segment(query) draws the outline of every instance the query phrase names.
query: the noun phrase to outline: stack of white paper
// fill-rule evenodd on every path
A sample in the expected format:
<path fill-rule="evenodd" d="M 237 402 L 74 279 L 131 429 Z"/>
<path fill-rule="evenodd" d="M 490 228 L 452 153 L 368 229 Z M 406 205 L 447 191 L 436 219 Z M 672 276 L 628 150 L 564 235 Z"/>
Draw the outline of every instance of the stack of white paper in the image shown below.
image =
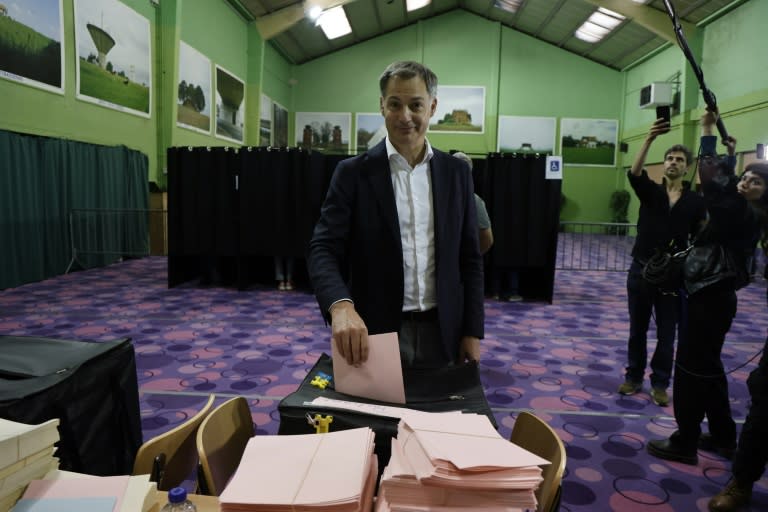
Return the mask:
<path fill-rule="evenodd" d="M 453 415 L 435 414 L 431 415 L 419 414 L 405 417 L 400 421 L 397 438 L 392 440 L 392 454 L 388 465 L 383 472 L 376 504 L 376 512 L 407 510 L 412 511 L 447 511 L 470 510 L 488 512 L 508 512 L 536 508 L 535 491 L 542 480 L 540 466 L 549 462 L 509 442 L 498 434 L 486 416 L 474 414 Z"/>
<path fill-rule="evenodd" d="M 85 474 L 54 470 L 45 475 L 44 479 L 30 481 L 22 497 L 13 508 L 11 512 L 41 512 L 70 510 L 81 512 L 148 512 L 156 500 L 156 483 L 149 481 L 149 475 L 99 477 Z"/>
<path fill-rule="evenodd" d="M 53 456 L 55 450 L 54 444 L 59 441 L 59 434 L 57 429 L 59 422 L 57 418 L 38 425 L 31 425 L 0 419 L 0 512 L 7 512 L 19 498 L 30 481 L 41 478 L 50 470 L 58 467 L 58 459 Z"/>
<path fill-rule="evenodd" d="M 371 510 L 378 471 L 377 460 L 373 454 L 374 434 L 370 427 L 321 434 L 274 436 L 255 436 L 249 440 L 237 470 L 220 496 L 221 512 L 250 511 L 270 511 L 313 512 L 317 511 L 366 512 Z"/>

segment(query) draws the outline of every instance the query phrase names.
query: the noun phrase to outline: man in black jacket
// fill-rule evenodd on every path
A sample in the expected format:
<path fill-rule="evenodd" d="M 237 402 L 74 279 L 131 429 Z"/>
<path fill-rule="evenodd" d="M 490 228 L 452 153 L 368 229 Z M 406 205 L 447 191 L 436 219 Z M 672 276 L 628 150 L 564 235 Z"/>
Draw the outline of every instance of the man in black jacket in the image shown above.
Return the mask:
<path fill-rule="evenodd" d="M 676 289 L 668 290 L 650 283 L 643 278 L 642 273 L 644 266 L 657 250 L 678 251 L 688 246 L 690 235 L 698 231 L 706 216 L 706 208 L 702 198 L 690 190 L 690 183 L 682 181 L 692 160 L 691 152 L 682 145 L 674 145 L 666 151 L 664 157 L 664 176 L 661 185 L 650 179 L 643 166 L 651 145 L 657 136 L 669 131 L 669 121 L 660 118 L 654 122 L 628 174 L 629 181 L 640 202 L 637 235 L 632 252 L 633 260 L 627 277 L 627 288 L 630 323 L 630 334 L 628 344 L 628 360 L 624 382 L 617 391 L 623 395 L 633 395 L 642 389 L 647 357 L 647 333 L 652 312 L 654 312 L 657 330 L 657 343 L 651 362 L 651 398 L 657 405 L 666 406 L 669 402 L 667 391 L 672 373 L 675 332 L 678 320 L 679 300 Z"/>

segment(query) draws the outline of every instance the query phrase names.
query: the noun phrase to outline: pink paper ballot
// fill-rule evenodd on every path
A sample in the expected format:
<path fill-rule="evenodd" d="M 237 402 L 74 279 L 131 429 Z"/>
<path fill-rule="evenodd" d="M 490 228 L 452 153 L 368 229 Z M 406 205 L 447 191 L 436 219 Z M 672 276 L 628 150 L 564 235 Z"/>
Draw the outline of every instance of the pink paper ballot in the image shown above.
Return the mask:
<path fill-rule="evenodd" d="M 401 363 L 397 333 L 388 333 L 369 336 L 369 353 L 368 360 L 359 367 L 350 366 L 338 352 L 335 343 L 331 342 L 335 390 L 349 395 L 367 398 L 392 403 L 405 403 L 405 397 Z"/>

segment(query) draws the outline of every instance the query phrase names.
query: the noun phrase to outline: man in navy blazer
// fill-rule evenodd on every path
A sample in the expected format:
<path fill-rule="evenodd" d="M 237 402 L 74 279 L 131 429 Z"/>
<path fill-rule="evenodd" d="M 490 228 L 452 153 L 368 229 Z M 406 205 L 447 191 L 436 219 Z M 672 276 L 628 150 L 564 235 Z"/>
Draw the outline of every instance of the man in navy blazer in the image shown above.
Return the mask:
<path fill-rule="evenodd" d="M 333 342 L 350 364 L 360 365 L 368 359 L 368 334 L 398 332 L 402 366 L 443 366 L 467 360 L 478 361 L 480 356 L 479 340 L 484 335 L 483 277 L 471 172 L 464 162 L 431 147 L 425 136 L 430 120 L 436 109 L 437 78 L 429 69 L 419 63 L 407 61 L 391 63 L 380 78 L 381 110 L 385 118 L 387 137 L 367 152 L 341 162 L 335 171 L 309 247 L 308 270 L 323 316 L 331 323 Z"/>

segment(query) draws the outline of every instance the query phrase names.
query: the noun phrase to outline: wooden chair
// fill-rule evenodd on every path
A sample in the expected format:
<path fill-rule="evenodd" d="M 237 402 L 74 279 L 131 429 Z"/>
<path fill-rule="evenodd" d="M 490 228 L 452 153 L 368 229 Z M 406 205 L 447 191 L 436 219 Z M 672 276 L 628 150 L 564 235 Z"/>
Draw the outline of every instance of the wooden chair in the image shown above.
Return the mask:
<path fill-rule="evenodd" d="M 198 428 L 209 413 L 213 405 L 215 396 L 211 394 L 207 401 L 200 411 L 180 425 L 143 443 L 138 450 L 133 467 L 132 475 L 150 474 L 150 480 L 157 483 L 158 489 L 166 491 L 179 485 L 189 477 L 194 475 L 198 460 L 195 442 Z"/>
<path fill-rule="evenodd" d="M 562 478 L 566 462 L 566 455 L 564 446 L 561 440 L 554 430 L 545 422 L 535 415 L 528 412 L 521 412 L 517 418 L 512 431 L 510 441 L 519 446 L 549 461 L 549 465 L 542 466 L 542 475 L 544 479 L 535 494 L 538 502 L 537 512 L 554 512 L 559 510 Z"/>
<path fill-rule="evenodd" d="M 243 397 L 235 397 L 223 403 L 214 409 L 205 419 L 200 426 L 197 433 L 197 448 L 200 464 L 198 470 L 198 478 L 199 492 L 203 494 L 219 496 L 238 466 L 248 440 L 254 436 L 254 427 L 250 409 L 247 400 Z"/>

